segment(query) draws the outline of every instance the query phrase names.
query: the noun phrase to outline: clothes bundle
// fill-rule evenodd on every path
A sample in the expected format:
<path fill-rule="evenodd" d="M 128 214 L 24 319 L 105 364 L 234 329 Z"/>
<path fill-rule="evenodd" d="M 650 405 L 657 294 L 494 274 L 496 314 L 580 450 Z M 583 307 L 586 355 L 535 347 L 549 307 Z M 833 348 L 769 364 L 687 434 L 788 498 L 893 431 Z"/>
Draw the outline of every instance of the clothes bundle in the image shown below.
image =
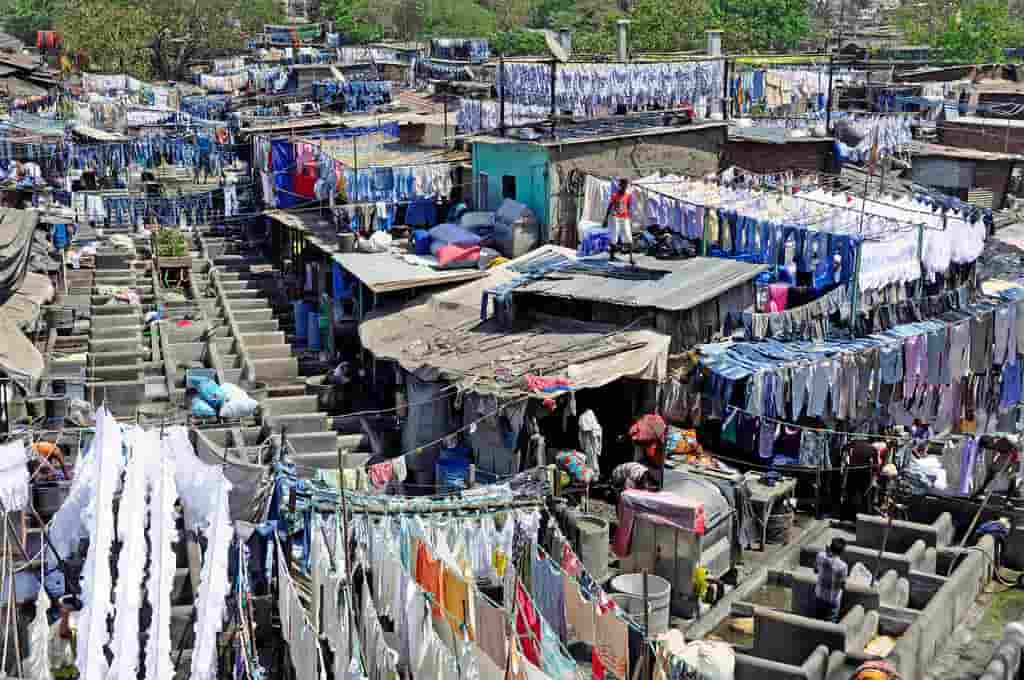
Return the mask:
<path fill-rule="evenodd" d="M 439 59 L 454 61 L 468 61 L 474 63 L 482 63 L 490 59 L 489 42 L 485 39 L 432 39 L 430 46 L 430 56 Z"/>
<path fill-rule="evenodd" d="M 874 149 L 878 159 L 906 151 L 913 140 L 912 129 L 914 122 L 910 116 L 896 115 L 861 115 L 849 114 L 842 119 L 862 138 L 857 146 L 851 147 L 838 140 L 835 143 L 836 156 L 843 162 L 865 163 L 869 161 Z"/>
<path fill-rule="evenodd" d="M 1019 311 L 1017 300 L 984 299 L 943 315 L 940 319 L 901 324 L 882 332 L 853 340 L 742 343 L 705 346 L 702 364 L 707 370 L 701 385 L 704 392 L 718 407 L 736 405 L 753 419 L 762 416 L 795 422 L 803 416 L 850 421 L 872 418 L 904 424 L 918 417 L 940 430 L 968 423 L 979 433 L 994 430 L 1021 398 L 1021 378 L 1017 318 Z"/>
<path fill-rule="evenodd" d="M 198 85 L 209 92 L 222 93 L 230 93 L 247 89 L 249 85 L 249 77 L 248 73 L 238 73 L 231 75 L 222 75 L 200 74 L 198 77 Z"/>
<path fill-rule="evenodd" d="M 37 31 L 37 48 L 41 50 L 46 49 L 53 49 L 61 47 L 62 43 L 62 35 L 56 31 Z"/>
<path fill-rule="evenodd" d="M 343 103 L 346 112 L 363 112 L 368 111 L 377 106 L 392 103 L 392 83 L 388 81 L 357 81 L 341 82 L 331 80 L 313 82 L 313 100 L 317 102 L 330 105 L 336 103 Z"/>
<path fill-rule="evenodd" d="M 555 101 L 559 110 L 571 110 L 577 115 L 596 117 L 611 115 L 623 108 L 629 111 L 645 110 L 651 107 L 677 108 L 684 104 L 691 104 L 699 111 L 706 108 L 707 100 L 721 97 L 723 90 L 723 67 L 720 61 L 647 64 L 560 64 L 556 70 Z M 526 105 L 551 106 L 551 66 L 545 63 L 506 63 L 498 81 L 507 99 Z"/>
<path fill-rule="evenodd" d="M 323 34 L 324 28 L 322 24 L 302 24 L 300 25 L 264 25 L 264 32 L 267 37 L 268 42 L 273 45 L 291 45 L 296 46 L 309 43 L 320 38 Z"/>
<path fill-rule="evenodd" d="M 429 59 L 417 59 L 415 63 L 416 76 L 425 80 L 454 81 L 469 81 L 474 80 L 474 76 L 471 70 L 465 66 L 440 62 Z"/>
<path fill-rule="evenodd" d="M 337 49 L 337 59 L 343 65 L 350 65 L 386 62 L 408 62 L 407 52 L 390 48 L 378 47 L 343 46 Z"/>
<path fill-rule="evenodd" d="M 230 57 L 228 58 L 217 58 L 213 60 L 213 73 L 216 75 L 223 75 L 238 71 L 245 68 L 245 57 Z"/>
<path fill-rule="evenodd" d="M 495 102 L 464 98 L 460 100 L 460 106 L 456 121 L 456 125 L 459 132 L 468 133 L 497 129 L 500 125 L 500 105 Z M 518 125 L 530 122 L 544 120 L 550 116 L 550 107 L 506 102 L 505 107 L 505 125 Z"/>
<path fill-rule="evenodd" d="M 82 87 L 85 92 L 104 93 L 115 91 L 122 91 L 128 89 L 128 78 L 125 74 L 113 75 L 106 75 L 87 73 L 82 73 Z"/>
<path fill-rule="evenodd" d="M 134 225 L 155 223 L 165 226 L 195 225 L 206 224 L 213 213 L 213 192 L 204 192 L 197 194 L 168 197 L 122 196 L 102 196 L 102 211 L 90 209 L 87 202 L 86 217 L 92 221 L 101 221 L 105 218 L 110 225 Z"/>
<path fill-rule="evenodd" d="M 734 329 L 743 327 L 747 339 L 783 338 L 809 340 L 821 340 L 829 335 L 831 315 L 838 314 L 841 320 L 848 321 L 850 313 L 850 304 L 848 286 L 842 285 L 811 302 L 783 311 L 764 313 L 744 312 L 730 316 L 726 323 L 726 332 L 731 334 Z"/>
<path fill-rule="evenodd" d="M 224 120 L 227 111 L 231 106 L 231 98 L 224 96 L 215 96 L 200 95 L 185 97 L 181 100 L 181 110 L 197 118 L 205 120 Z"/>
<path fill-rule="evenodd" d="M 537 511 L 517 510 L 504 513 L 434 520 L 431 516 L 402 514 L 373 520 L 359 513 L 351 524 L 355 547 L 359 600 L 361 647 L 379 650 L 377 654 L 365 654 L 368 677 L 388 677 L 383 669 L 403 668 L 415 678 L 458 678 L 468 662 L 488 671 L 506 668 L 510 655 L 529 664 L 529 677 L 575 680 L 575 665 L 563 646 L 572 639 L 588 643 L 606 666 L 620 677 L 629 677 L 629 628 L 636 626 L 584 569 L 568 541 L 552 522 L 540 533 L 542 521 Z M 343 627 L 334 621 L 338 607 L 325 611 L 324 626 L 330 647 L 348 645 L 341 635 Z M 498 603 L 483 594 L 476 583 L 510 580 L 513 586 Z M 318 577 L 316 564 L 310 563 L 315 583 L 326 585 L 327 603 L 343 601 L 332 576 Z M 382 619 L 391 620 L 395 630 L 390 643 L 382 647 L 377 629 Z M 515 636 L 507 636 L 507 608 L 516 607 Z M 321 533 L 314 518 L 309 528 L 316 537 Z"/>

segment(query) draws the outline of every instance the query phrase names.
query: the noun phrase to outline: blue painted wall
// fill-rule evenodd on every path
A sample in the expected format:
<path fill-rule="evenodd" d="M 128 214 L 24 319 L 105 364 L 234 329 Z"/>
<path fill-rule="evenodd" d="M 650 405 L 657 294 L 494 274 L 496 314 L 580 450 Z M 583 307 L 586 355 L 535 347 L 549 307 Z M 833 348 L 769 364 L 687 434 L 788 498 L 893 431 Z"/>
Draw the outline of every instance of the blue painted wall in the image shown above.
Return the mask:
<path fill-rule="evenodd" d="M 474 198 L 479 210 L 496 210 L 502 200 L 502 177 L 511 176 L 516 178 L 516 200 L 527 205 L 535 214 L 542 229 L 542 239 L 547 241 L 550 195 L 547 169 L 549 156 L 547 149 L 538 145 L 513 142 L 474 142 L 472 156 L 474 188 Z M 481 205 L 481 173 L 487 173 L 487 206 Z"/>

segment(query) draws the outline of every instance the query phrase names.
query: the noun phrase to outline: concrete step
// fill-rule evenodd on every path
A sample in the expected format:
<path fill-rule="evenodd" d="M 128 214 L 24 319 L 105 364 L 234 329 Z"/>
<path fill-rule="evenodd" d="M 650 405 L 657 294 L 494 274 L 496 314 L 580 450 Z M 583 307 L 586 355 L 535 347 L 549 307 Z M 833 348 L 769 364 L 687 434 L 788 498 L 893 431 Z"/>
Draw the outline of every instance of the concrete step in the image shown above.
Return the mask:
<path fill-rule="evenodd" d="M 279 432 L 282 426 L 286 428 L 286 432 L 297 434 L 317 433 L 324 431 L 328 423 L 328 415 L 322 412 L 297 414 L 269 415 L 264 411 L 263 422 L 272 428 L 275 432 Z M 262 402 L 265 404 L 273 399 L 269 399 Z"/>
<path fill-rule="evenodd" d="M 245 364 L 251 379 L 269 384 L 294 381 L 298 378 L 298 360 L 292 357 L 285 359 L 248 359 Z"/>
<path fill-rule="evenodd" d="M 236 322 L 236 328 L 240 334 L 244 335 L 258 333 L 275 332 L 279 330 L 279 322 L 275 319 L 269 319 L 271 320 Z"/>
<path fill-rule="evenodd" d="M 264 399 L 262 404 L 264 417 L 269 416 L 300 416 L 321 415 L 317 407 L 317 400 L 315 396 L 304 395 L 302 396 L 281 396 Z"/>
<path fill-rule="evenodd" d="M 117 353 L 128 352 L 144 352 L 146 351 L 142 343 L 141 335 L 130 336 L 119 339 L 109 338 L 94 338 L 89 340 L 89 353 L 96 354 L 107 352 Z"/>

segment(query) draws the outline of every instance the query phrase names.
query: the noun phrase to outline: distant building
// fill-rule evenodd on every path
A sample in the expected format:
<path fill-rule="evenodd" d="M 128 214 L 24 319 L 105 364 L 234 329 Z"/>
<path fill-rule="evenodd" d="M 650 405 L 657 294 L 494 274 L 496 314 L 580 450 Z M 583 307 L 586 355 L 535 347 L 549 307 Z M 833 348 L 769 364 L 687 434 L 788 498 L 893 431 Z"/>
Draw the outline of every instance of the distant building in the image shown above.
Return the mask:
<path fill-rule="evenodd" d="M 578 211 L 578 190 L 572 179 L 580 172 L 618 177 L 626 173 L 631 177 L 647 176 L 658 171 L 697 176 L 719 171 L 721 153 L 726 143 L 728 126 L 722 122 L 684 124 L 665 120 L 664 114 L 651 114 L 612 118 L 558 125 L 553 134 L 546 128 L 542 137 L 532 128 L 509 129 L 505 137 L 491 136 L 473 138 L 473 197 L 478 210 L 493 210 L 507 197 L 525 204 L 534 212 L 541 226 L 541 240 L 560 242 L 561 229 L 575 229 Z"/>
<path fill-rule="evenodd" d="M 756 127 L 730 127 L 728 140 L 723 150 L 722 167 L 735 166 L 755 173 L 766 174 L 788 171 L 803 171 L 810 172 L 831 171 L 832 137 L 793 137 L 789 129 Z"/>
<path fill-rule="evenodd" d="M 911 178 L 915 184 L 931 187 L 980 207 L 1001 208 L 1004 202 L 1015 166 L 1024 161 L 1024 156 L 995 152 L 915 142 L 911 150 L 912 158 Z"/>

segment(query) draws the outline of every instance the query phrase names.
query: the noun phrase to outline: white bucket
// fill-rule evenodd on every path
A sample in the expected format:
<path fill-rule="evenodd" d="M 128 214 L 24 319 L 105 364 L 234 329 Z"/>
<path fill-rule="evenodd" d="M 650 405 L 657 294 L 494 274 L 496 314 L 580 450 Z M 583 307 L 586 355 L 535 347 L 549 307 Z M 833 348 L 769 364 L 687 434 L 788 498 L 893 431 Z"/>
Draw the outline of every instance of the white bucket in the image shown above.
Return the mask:
<path fill-rule="evenodd" d="M 647 579 L 648 600 L 650 607 L 649 632 L 647 637 L 654 637 L 668 630 L 669 624 L 669 607 L 671 595 L 671 585 L 666 579 L 649 573 Z M 615 599 L 642 627 L 644 623 L 644 575 L 639 573 L 618 575 L 611 580 L 612 589 L 619 595 Z"/>

